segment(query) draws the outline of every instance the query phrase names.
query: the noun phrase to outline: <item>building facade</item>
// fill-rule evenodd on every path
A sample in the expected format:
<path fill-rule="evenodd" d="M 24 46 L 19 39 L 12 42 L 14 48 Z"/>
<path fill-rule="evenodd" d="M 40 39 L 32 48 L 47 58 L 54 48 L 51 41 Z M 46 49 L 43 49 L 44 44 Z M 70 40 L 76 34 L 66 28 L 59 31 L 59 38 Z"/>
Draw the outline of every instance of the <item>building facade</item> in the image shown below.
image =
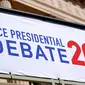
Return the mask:
<path fill-rule="evenodd" d="M 85 24 L 85 0 L 0 0 L 0 6 L 11 9 L 21 10 L 22 11 L 29 12 L 41 15 L 50 17 L 55 18 L 62 20 L 69 21 L 67 22 L 72 22 L 76 23 Z M 10 76 L 12 75 L 4 75 L 4 77 L 1 73 L 0 75 L 1 79 L 0 80 L 1 84 L 0 82 L 1 85 L 4 84 L 2 85 L 7 84 L 14 84 L 14 85 L 18 84 L 23 85 L 21 84 L 25 85 L 23 84 L 30 85 L 84 85 L 85 83 L 77 82 L 68 81 L 58 80 L 41 79 L 38 78 L 26 77 L 21 78 L 16 76 L 13 76 L 13 80 Z"/>
<path fill-rule="evenodd" d="M 85 18 L 84 20 L 85 14 L 85 1 L 83 0 L 1 0 L 0 3 L 1 6 L 3 6 L 15 9 L 24 11 L 38 14 L 42 15 L 56 18 L 69 21 L 73 21 L 72 22 L 84 24 L 85 22 Z"/>

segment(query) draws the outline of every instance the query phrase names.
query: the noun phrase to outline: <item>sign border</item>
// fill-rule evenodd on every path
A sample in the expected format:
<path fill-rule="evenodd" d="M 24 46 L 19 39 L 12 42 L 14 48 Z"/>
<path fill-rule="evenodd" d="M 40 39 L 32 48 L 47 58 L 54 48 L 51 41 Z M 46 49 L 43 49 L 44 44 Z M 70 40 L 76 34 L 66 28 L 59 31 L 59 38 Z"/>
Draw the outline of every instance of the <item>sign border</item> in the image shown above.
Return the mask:
<path fill-rule="evenodd" d="M 13 15 L 19 16 L 23 16 L 32 18 L 41 20 L 47 22 L 49 22 L 62 25 L 73 27 L 77 29 L 84 30 L 85 30 L 84 27 L 85 29 L 85 25 L 83 24 L 78 23 L 74 22 L 67 21 L 60 19 L 50 17 L 41 15 L 28 12 L 26 12 L 22 11 L 9 8 L 1 7 L 0 8 L 0 12 Z"/>

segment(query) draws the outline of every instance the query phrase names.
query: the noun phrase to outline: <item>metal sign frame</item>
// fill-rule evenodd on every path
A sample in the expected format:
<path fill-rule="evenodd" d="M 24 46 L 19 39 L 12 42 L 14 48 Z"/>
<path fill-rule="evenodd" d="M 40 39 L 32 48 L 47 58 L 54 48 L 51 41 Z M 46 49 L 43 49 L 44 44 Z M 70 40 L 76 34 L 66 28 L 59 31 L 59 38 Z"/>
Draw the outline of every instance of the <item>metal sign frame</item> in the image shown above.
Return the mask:
<path fill-rule="evenodd" d="M 29 17 L 37 19 L 42 20 L 46 22 L 49 22 L 62 25 L 73 27 L 76 29 L 76 28 L 82 30 L 84 30 L 85 32 L 85 25 L 77 23 L 74 23 L 62 20 L 49 17 L 36 14 L 34 14 L 30 13 L 17 10 L 5 8 L 4 7 L 0 7 L 0 12 L 14 15 L 21 16 Z M 75 85 L 85 85 L 85 82 L 80 82 L 72 81 L 68 81 L 57 79 L 57 80 L 46 78 L 42 78 L 30 76 L 25 76 L 27 75 L 20 76 L 12 74 L 8 73 L 10 74 L 4 73 L 2 74 L 1 72 L 0 77 L 1 78 L 7 79 L 11 79 L 26 80 L 40 82 L 45 82 L 49 83 L 47 82 L 52 83 L 52 85 L 58 84 L 61 83 L 63 85 L 67 84 L 70 85 L 68 84 Z M 3 83 L 0 83 L 0 85 L 3 85 Z"/>

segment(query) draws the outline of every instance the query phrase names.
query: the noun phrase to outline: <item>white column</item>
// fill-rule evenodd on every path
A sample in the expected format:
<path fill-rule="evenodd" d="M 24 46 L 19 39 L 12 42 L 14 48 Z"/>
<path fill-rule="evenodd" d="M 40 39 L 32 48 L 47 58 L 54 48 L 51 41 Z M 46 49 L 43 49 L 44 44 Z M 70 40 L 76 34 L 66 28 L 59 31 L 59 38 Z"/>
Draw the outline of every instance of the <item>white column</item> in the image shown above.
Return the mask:
<path fill-rule="evenodd" d="M 11 4 L 9 0 L 0 0 L 0 6 L 10 8 L 12 8 Z"/>

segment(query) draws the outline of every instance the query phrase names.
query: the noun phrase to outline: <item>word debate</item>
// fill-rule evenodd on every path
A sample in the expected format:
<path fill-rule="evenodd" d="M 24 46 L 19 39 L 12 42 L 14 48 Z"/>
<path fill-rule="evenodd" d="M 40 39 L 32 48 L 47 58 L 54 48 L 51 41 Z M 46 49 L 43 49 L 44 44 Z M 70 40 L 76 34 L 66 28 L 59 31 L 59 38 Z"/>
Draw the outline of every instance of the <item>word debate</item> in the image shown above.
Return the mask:
<path fill-rule="evenodd" d="M 61 63 L 63 63 L 70 64 L 69 60 L 67 60 L 68 55 L 65 54 L 67 53 L 65 45 L 64 46 L 63 42 L 61 38 L 56 38 L 52 36 L 48 36 L 34 33 L 26 32 L 17 30 L 9 29 L 9 30 L 6 28 L 0 28 L 0 54 L 2 54 L 3 53 L 5 48 L 7 48 L 7 54 L 11 56 L 15 56 L 19 57 L 20 56 L 20 52 L 19 54 L 18 49 L 22 52 L 21 53 L 22 57 L 25 58 L 31 58 L 35 57 L 35 59 L 39 59 L 42 58 L 46 61 L 50 61 L 49 60 L 48 56 L 47 58 L 48 54 L 44 51 L 46 50 L 48 51 L 50 56 L 50 60 L 53 62 L 55 62 L 54 53 L 55 52 L 59 53 L 57 54 L 59 55 L 55 57 L 59 57 Z M 70 40 L 68 41 L 67 42 L 67 47 L 71 49 L 68 50 L 72 49 L 73 45 L 74 46 L 76 47 L 76 51 L 75 51 L 73 56 L 72 57 L 71 62 L 72 60 L 72 64 L 77 65 L 85 66 L 85 61 L 78 60 L 78 59 L 80 55 L 81 51 L 83 51 L 84 57 L 85 55 L 85 44 L 82 45 L 82 49 L 80 47 L 74 40 Z M 36 48 L 36 50 L 34 53 L 33 50 L 31 49 Z M 17 47 L 17 43 L 19 43 L 19 48 L 18 48 Z M 31 44 L 34 43 L 35 45 L 35 47 Z M 3 40 L 4 38 L 5 42 L 3 42 L 2 38 Z M 6 46 L 7 47 L 4 47 L 4 43 Z"/>

